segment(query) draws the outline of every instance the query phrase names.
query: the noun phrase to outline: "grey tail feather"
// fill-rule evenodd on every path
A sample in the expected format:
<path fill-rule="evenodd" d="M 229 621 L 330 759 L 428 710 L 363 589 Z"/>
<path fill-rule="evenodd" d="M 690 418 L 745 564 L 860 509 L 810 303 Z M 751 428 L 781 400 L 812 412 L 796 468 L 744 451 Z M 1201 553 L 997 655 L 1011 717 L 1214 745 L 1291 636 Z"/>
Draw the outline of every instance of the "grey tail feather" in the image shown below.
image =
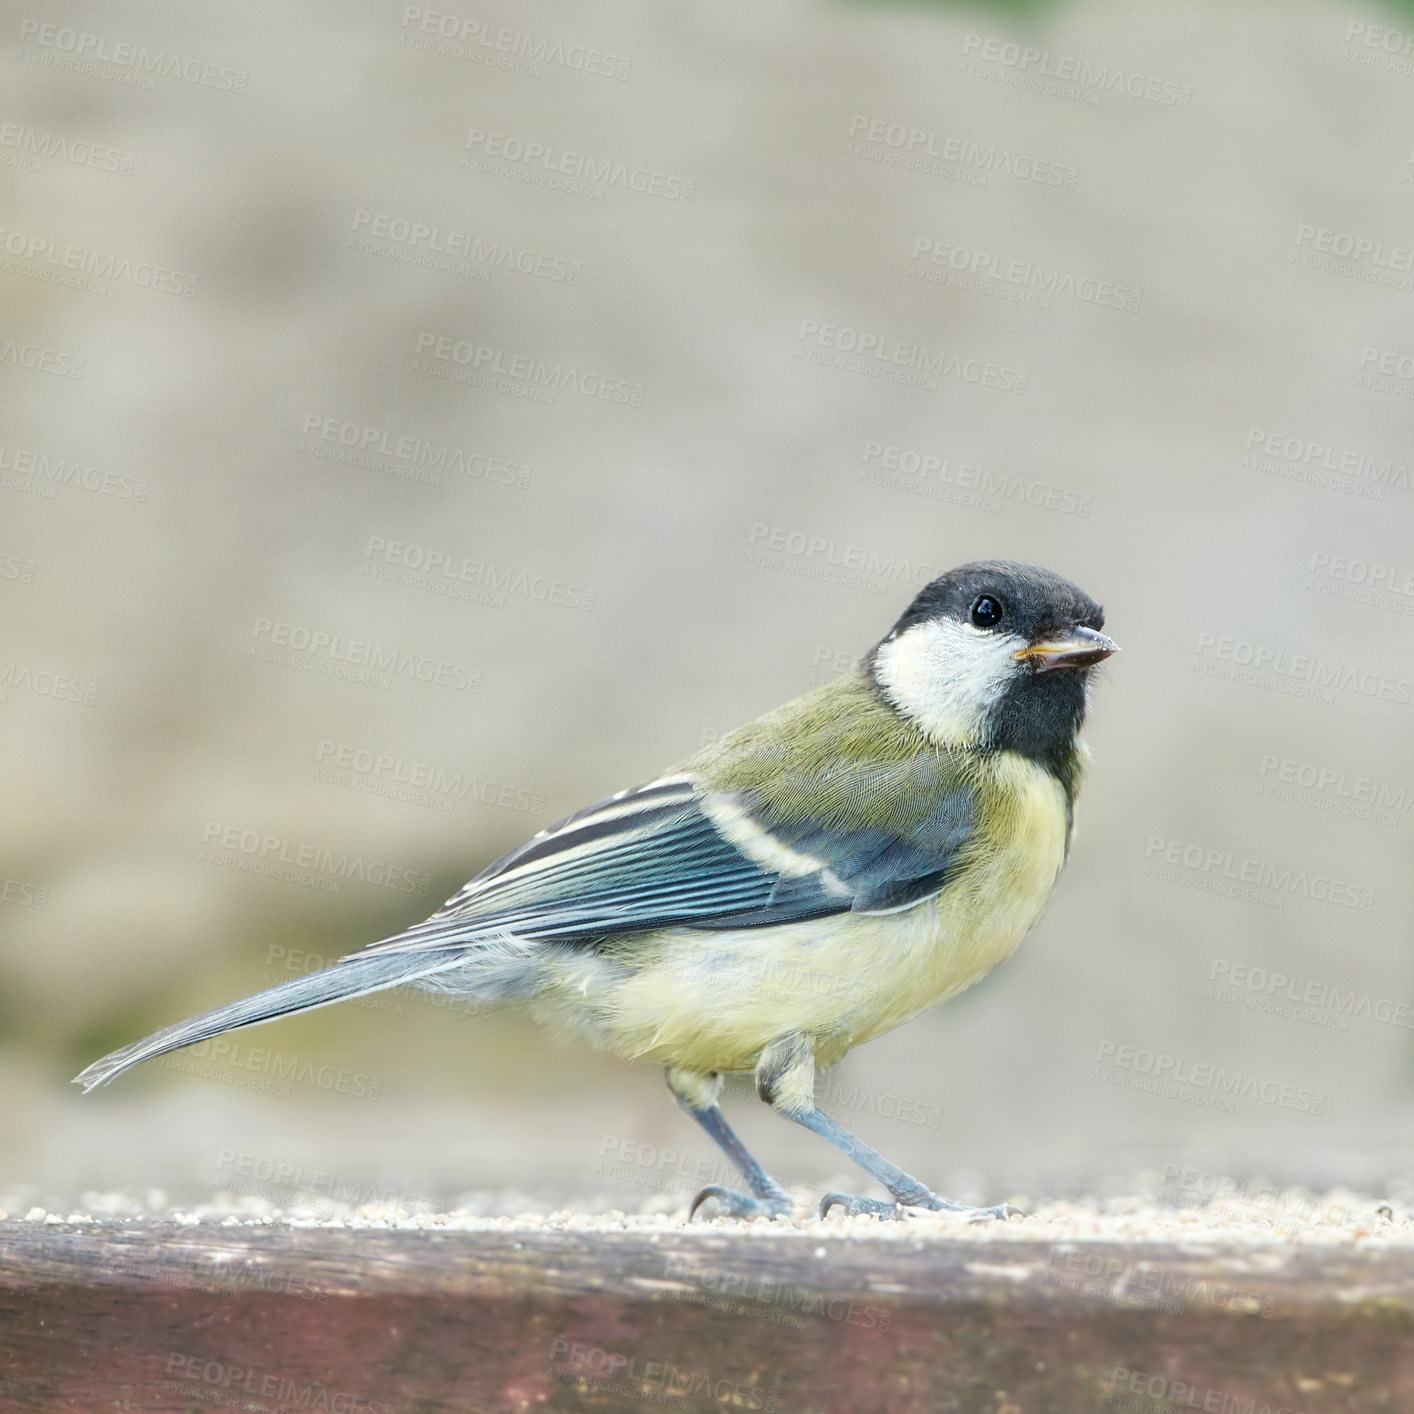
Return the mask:
<path fill-rule="evenodd" d="M 86 1068 L 74 1081 L 86 1091 L 108 1083 L 123 1072 L 147 1060 L 227 1032 L 392 987 L 464 964 L 466 953 L 442 951 L 349 958 L 320 971 L 290 981 L 174 1025 L 109 1054 Z"/>

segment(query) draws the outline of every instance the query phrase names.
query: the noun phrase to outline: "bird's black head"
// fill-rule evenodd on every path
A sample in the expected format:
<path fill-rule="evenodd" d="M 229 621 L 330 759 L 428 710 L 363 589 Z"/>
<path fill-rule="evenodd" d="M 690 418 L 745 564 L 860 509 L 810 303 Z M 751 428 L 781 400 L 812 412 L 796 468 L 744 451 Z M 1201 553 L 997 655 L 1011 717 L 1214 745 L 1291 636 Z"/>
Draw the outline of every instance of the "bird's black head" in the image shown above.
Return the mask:
<path fill-rule="evenodd" d="M 941 744 L 1016 751 L 1066 776 L 1084 714 L 1090 669 L 1118 649 L 1102 632 L 1103 609 L 1071 581 L 1039 567 L 999 560 L 968 563 L 935 579 L 923 589 L 866 661 L 875 681 L 893 705 Z"/>

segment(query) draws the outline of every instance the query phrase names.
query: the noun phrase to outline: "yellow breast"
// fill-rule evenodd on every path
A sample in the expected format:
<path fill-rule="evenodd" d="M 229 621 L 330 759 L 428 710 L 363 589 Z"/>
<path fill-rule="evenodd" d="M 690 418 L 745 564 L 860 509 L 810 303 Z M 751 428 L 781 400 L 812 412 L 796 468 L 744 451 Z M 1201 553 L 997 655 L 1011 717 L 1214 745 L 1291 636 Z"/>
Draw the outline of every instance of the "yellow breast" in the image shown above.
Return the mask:
<path fill-rule="evenodd" d="M 597 1040 L 621 1055 L 704 1072 L 750 1070 L 767 1043 L 794 1030 L 815 1036 L 819 1063 L 830 1064 L 852 1048 L 969 987 L 1010 955 L 1043 910 L 1066 852 L 1067 814 L 1063 787 L 1049 772 L 1010 752 L 990 759 L 981 799 L 987 803 L 956 873 L 942 894 L 892 913 L 867 915 L 846 913 L 804 922 L 736 932 L 676 928 L 624 940 L 624 947 L 567 957 L 545 1002 L 584 1021 Z"/>

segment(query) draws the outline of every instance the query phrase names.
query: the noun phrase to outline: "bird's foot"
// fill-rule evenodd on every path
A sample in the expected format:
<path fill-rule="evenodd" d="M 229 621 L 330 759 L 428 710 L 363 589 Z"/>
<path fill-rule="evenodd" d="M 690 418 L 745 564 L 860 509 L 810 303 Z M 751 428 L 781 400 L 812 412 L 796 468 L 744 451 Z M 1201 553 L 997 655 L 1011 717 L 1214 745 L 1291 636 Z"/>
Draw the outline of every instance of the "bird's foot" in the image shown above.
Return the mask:
<path fill-rule="evenodd" d="M 948 1211 L 966 1216 L 971 1223 L 1024 1215 L 1018 1208 L 1005 1203 L 983 1209 L 945 1199 L 924 1190 L 893 1201 L 884 1201 L 838 1192 L 827 1193 L 820 1203 L 820 1216 L 823 1220 L 834 1207 L 841 1207 L 848 1216 L 868 1215 L 890 1220 L 901 1220 L 912 1210 Z"/>
<path fill-rule="evenodd" d="M 719 1215 L 740 1218 L 775 1218 L 792 1216 L 793 1206 L 789 1198 L 783 1193 L 754 1196 L 723 1185 L 713 1184 L 703 1188 L 694 1198 L 689 1211 L 689 1222 L 707 1201 L 715 1200 L 720 1210 Z"/>

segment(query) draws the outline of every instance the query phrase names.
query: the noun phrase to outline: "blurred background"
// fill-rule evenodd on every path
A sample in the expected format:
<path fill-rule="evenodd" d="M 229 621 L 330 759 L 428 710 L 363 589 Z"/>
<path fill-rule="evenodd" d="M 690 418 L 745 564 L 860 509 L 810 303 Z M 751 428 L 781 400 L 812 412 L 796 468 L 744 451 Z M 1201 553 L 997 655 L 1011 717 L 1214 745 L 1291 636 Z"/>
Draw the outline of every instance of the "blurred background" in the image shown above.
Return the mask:
<path fill-rule="evenodd" d="M 719 734 L 850 666 L 934 573 L 974 557 L 1042 562 L 1102 599 L 1122 653 L 1098 683 L 1076 845 L 1046 917 L 1012 960 L 966 996 L 861 1049 L 820 1082 L 820 1102 L 894 1159 L 959 1197 L 993 1200 L 1144 1186 L 1173 1201 L 1270 1180 L 1398 1193 L 1414 1166 L 1414 732 L 1411 400 L 1414 396 L 1414 10 L 1355 3 L 979 6 L 870 3 L 573 7 L 544 1 L 105 7 L 68 1 L 11 10 L 0 68 L 0 567 L 6 606 L 0 637 L 0 1039 L 5 1073 L 0 1188 L 11 1208 L 124 1189 L 138 1202 L 385 1201 L 677 1208 L 720 1167 L 653 1070 L 556 1043 L 517 1013 L 467 1017 L 441 999 L 399 992 L 238 1034 L 81 1098 L 68 1079 L 101 1052 L 417 922 L 489 860 L 588 800 L 651 776 Z M 839 1156 L 733 1087 L 726 1108 L 770 1169 L 815 1189 L 850 1175 Z"/>

